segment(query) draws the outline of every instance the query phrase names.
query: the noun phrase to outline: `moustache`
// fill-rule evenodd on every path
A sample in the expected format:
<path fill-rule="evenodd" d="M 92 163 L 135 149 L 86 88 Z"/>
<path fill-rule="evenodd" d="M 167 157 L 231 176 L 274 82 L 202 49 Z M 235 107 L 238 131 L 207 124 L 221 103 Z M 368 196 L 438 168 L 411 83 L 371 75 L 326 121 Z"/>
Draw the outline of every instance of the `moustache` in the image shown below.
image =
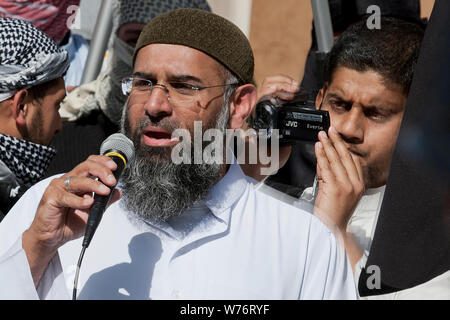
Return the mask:
<path fill-rule="evenodd" d="M 362 151 L 357 148 L 350 146 L 346 148 L 350 151 L 348 152 L 350 152 L 355 155 L 360 157 L 363 158 L 367 157 L 367 153 Z"/>
<path fill-rule="evenodd" d="M 161 129 L 171 134 L 175 130 L 181 128 L 180 124 L 176 121 L 165 119 L 161 121 L 157 122 L 152 121 L 148 118 L 145 118 L 141 119 L 136 127 L 135 132 L 135 136 L 139 136 L 143 134 L 145 129 L 150 126 Z"/>

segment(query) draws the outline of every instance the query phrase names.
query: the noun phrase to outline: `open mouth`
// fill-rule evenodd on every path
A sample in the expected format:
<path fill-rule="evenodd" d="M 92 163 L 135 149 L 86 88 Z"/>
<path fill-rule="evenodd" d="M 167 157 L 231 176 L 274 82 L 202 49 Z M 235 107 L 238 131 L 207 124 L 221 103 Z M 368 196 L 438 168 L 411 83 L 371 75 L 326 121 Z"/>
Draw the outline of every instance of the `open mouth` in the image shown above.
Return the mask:
<path fill-rule="evenodd" d="M 178 143 L 178 138 L 172 138 L 172 134 L 169 132 L 163 129 L 155 127 L 151 127 L 144 130 L 143 135 L 143 139 L 145 144 L 152 147 L 169 147 L 174 145 Z"/>

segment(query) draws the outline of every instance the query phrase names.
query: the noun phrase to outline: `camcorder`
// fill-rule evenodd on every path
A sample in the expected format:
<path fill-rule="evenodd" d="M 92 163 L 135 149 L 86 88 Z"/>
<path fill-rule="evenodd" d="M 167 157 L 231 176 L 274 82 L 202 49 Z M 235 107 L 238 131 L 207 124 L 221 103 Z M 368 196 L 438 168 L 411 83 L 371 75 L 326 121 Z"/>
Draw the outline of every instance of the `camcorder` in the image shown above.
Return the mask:
<path fill-rule="evenodd" d="M 267 129 L 267 140 L 272 138 L 273 129 L 279 129 L 280 144 L 293 144 L 297 141 L 309 141 L 313 142 L 318 141 L 318 135 L 319 131 L 323 131 L 327 132 L 330 125 L 329 115 L 327 111 L 315 109 L 315 93 L 301 90 L 294 95 L 293 100 L 284 100 L 278 97 L 283 96 L 283 93 L 265 96 L 260 99 L 255 108 L 255 115 L 252 121 L 252 127 L 256 130 L 263 129 Z"/>

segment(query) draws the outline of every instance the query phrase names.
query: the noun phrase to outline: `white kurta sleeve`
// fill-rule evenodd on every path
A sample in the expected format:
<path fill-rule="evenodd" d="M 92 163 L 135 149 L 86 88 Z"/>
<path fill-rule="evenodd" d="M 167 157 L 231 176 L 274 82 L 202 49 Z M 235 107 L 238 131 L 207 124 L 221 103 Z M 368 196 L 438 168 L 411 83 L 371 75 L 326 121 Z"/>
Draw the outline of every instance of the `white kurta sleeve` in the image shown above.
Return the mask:
<path fill-rule="evenodd" d="M 9 249 L 0 258 L 0 300 L 24 300 L 47 299 L 68 299 L 69 297 L 66 289 L 60 261 L 58 254 L 53 258 L 49 264 L 37 288 L 35 288 L 26 254 L 22 247 L 22 237 L 20 236 Z"/>
<path fill-rule="evenodd" d="M 309 261 L 305 269 L 303 284 L 299 299 L 330 299 L 334 300 L 349 299 L 356 299 L 357 295 L 351 265 L 345 251 L 344 244 L 338 242 L 332 232 L 315 217 L 311 222 L 307 261 Z"/>
<path fill-rule="evenodd" d="M 39 299 L 38 295 L 34 285 L 25 251 L 22 249 L 21 240 L 21 235 L 9 250 L 0 257 L 0 300 L 15 299 Z"/>
<path fill-rule="evenodd" d="M 65 285 L 64 278 L 58 253 L 50 262 L 39 284 L 37 289 L 35 288 L 26 254 L 22 247 L 22 235 L 24 231 L 28 229 L 32 222 L 38 205 L 44 191 L 51 179 L 50 178 L 35 185 L 26 192 L 5 217 L 0 224 L 0 299 L 68 299 L 69 295 Z"/>

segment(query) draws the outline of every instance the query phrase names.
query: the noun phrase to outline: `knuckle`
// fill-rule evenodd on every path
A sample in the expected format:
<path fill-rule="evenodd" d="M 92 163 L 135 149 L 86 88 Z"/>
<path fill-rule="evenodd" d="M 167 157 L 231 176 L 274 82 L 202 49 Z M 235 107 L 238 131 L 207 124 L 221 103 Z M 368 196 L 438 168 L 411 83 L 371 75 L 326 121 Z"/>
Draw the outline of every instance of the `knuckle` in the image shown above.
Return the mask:
<path fill-rule="evenodd" d="M 65 175 L 58 178 L 52 179 L 49 184 L 47 188 L 47 189 L 56 187 L 56 186 L 60 185 L 63 181 L 65 177 L 65 176 Z"/>
<path fill-rule="evenodd" d="M 88 156 L 88 157 L 86 161 L 95 161 L 97 156 L 95 155 L 92 155 Z"/>
<path fill-rule="evenodd" d="M 343 188 L 342 186 L 342 190 L 346 195 L 350 194 L 353 194 L 354 193 L 354 189 L 352 185 L 346 184 L 344 184 Z"/>

